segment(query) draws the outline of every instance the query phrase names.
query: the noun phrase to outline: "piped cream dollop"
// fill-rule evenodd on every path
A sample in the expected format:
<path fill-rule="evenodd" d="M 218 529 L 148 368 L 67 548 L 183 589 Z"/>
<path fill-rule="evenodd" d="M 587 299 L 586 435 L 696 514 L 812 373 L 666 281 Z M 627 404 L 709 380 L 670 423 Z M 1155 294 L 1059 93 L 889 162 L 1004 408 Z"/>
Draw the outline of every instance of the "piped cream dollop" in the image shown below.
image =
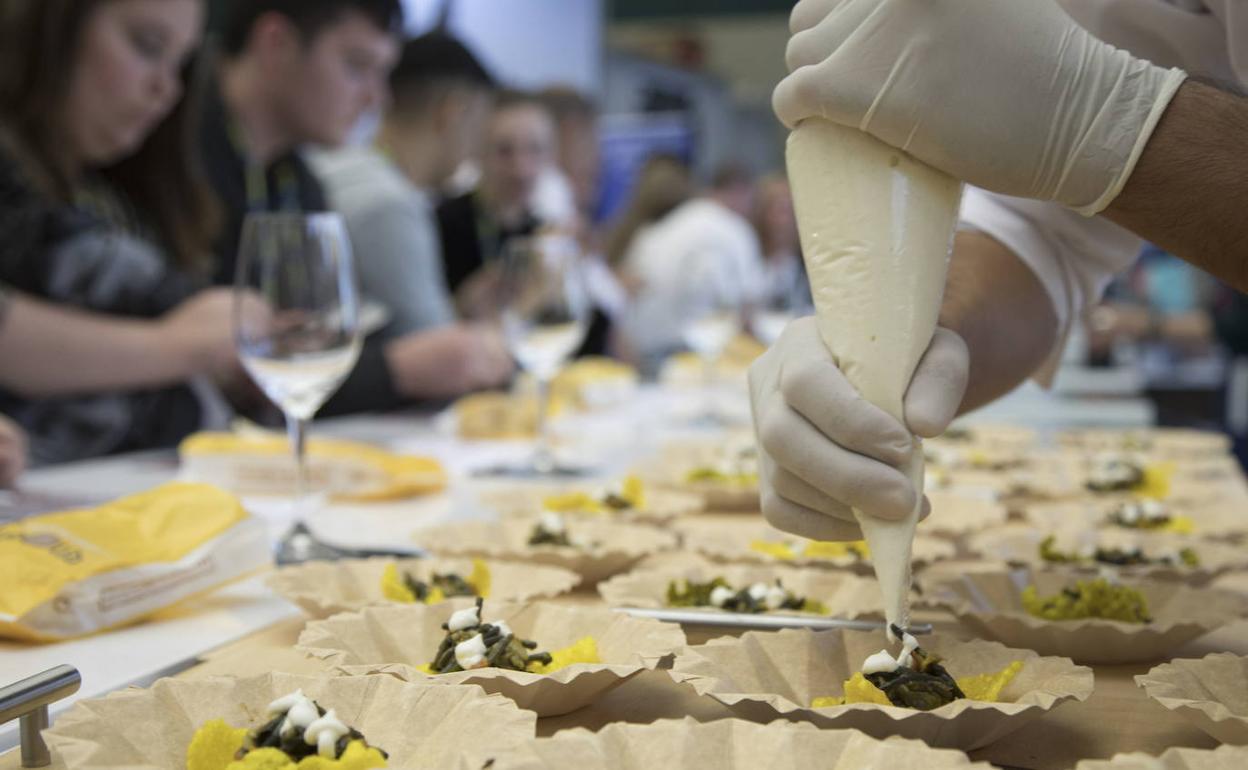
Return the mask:
<path fill-rule="evenodd" d="M 325 758 L 332 759 L 337 758 L 336 745 L 340 738 L 349 734 L 350 730 L 347 725 L 338 718 L 334 709 L 329 709 L 327 713 L 314 721 L 305 728 L 304 741 L 309 745 L 316 745 L 318 755 Z"/>
<path fill-rule="evenodd" d="M 294 692 L 275 700 L 269 704 L 268 711 L 273 716 L 285 714 L 285 718 L 279 727 L 279 735 L 288 735 L 298 729 L 303 729 L 319 718 L 319 712 L 314 702 L 304 694 L 302 690 L 298 689 Z"/>
<path fill-rule="evenodd" d="M 869 656 L 864 662 L 861 670 L 864 675 L 893 672 L 900 667 L 913 667 L 912 654 L 918 646 L 917 638 L 908 633 L 903 633 L 901 638 L 902 644 L 902 650 L 895 659 L 886 649 Z"/>
<path fill-rule="evenodd" d="M 721 585 L 713 588 L 709 596 L 709 601 L 713 606 L 722 607 L 736 594 L 729 588 Z"/>
<path fill-rule="evenodd" d="M 565 533 L 566 527 L 563 517 L 559 514 L 551 511 L 544 511 L 541 516 L 539 524 L 542 529 L 554 535 L 559 535 Z"/>
<path fill-rule="evenodd" d="M 474 606 L 455 611 L 447 621 L 447 627 L 448 631 L 453 632 L 475 627 L 481 624 L 478 608 Z"/>
<path fill-rule="evenodd" d="M 485 667 L 487 649 L 482 634 L 478 634 L 456 645 L 454 653 L 457 664 L 464 670 Z"/>

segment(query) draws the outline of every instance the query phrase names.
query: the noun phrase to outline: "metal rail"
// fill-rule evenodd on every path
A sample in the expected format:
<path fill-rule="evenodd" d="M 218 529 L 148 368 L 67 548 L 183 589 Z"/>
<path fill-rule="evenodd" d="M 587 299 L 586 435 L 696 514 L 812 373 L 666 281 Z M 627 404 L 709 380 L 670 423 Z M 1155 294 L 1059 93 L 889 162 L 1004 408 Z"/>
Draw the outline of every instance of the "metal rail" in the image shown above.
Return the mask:
<path fill-rule="evenodd" d="M 78 691 L 81 684 L 81 676 L 77 669 L 67 665 L 61 665 L 6 686 L 0 688 L 0 725 L 16 719 L 20 720 L 21 767 L 26 768 L 47 767 L 51 762 L 50 752 L 40 733 L 49 726 L 49 705 Z"/>

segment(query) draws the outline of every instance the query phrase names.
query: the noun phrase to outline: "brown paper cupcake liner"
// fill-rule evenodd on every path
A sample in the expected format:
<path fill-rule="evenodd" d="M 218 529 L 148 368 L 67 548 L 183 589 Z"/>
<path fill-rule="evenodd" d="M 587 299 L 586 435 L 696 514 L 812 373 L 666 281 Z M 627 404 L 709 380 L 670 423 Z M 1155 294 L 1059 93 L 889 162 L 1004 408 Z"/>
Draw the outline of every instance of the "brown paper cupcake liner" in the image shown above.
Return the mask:
<path fill-rule="evenodd" d="M 598 592 L 611 607 L 663 608 L 668 606 L 666 599 L 668 586 L 673 581 L 686 580 L 704 582 L 719 577 L 727 581 L 736 591 L 760 582 L 773 585 L 778 579 L 784 588 L 800 597 L 820 602 L 832 617 L 855 618 L 867 616 L 883 617 L 883 602 L 877 581 L 842 571 L 790 568 L 778 566 L 728 565 L 712 565 L 697 557 L 687 557 L 684 564 L 674 564 L 661 568 L 632 571 L 599 584 Z M 800 615 L 809 613 L 796 610 L 774 610 L 764 614 Z M 713 614 L 732 614 L 713 607 L 683 609 L 703 610 Z"/>
<path fill-rule="evenodd" d="M 929 712 L 872 704 L 854 704 L 815 709 L 810 704 L 814 698 L 841 694 L 844 681 L 860 668 L 864 660 L 883 646 L 882 634 L 837 630 L 788 629 L 771 633 L 748 632 L 739 638 L 720 638 L 679 652 L 671 676 L 729 707 L 738 717 L 765 723 L 777 718 L 811 723 L 822 728 L 854 728 L 879 738 L 891 735 L 922 740 L 935 747 L 956 748 L 968 751 L 994 743 L 1067 700 L 1086 700 L 1093 690 L 1093 672 L 1064 658 L 1042 657 L 1029 650 L 1019 650 L 980 640 L 962 642 L 940 634 L 921 639 L 923 648 L 942 657 L 945 667 L 956 677 L 999 671 L 1014 661 L 1022 661 L 1022 668 L 1002 692 L 1000 703 L 960 699 Z"/>
<path fill-rule="evenodd" d="M 343 673 L 352 675 L 389 674 L 405 680 L 438 685 L 477 684 L 488 692 L 502 694 L 521 707 L 545 716 L 564 714 L 582 708 L 631 677 L 665 662 L 686 641 L 683 632 L 675 625 L 627 616 L 604 608 L 559 606 L 547 603 L 511 604 L 484 604 L 485 620 L 504 620 L 519 637 L 534 640 L 542 652 L 564 648 L 587 636 L 594 637 L 602 663 L 576 663 L 547 675 L 490 668 L 435 675 L 424 674 L 417 667 L 429 663 L 446 633 L 441 626 L 457 607 L 467 606 L 457 601 L 437 605 L 408 605 L 370 608 L 309 623 L 299 638 L 297 649 Z"/>
<path fill-rule="evenodd" d="M 979 532 L 989 528 L 1005 524 L 1009 515 L 1007 507 L 999 502 L 996 495 L 972 494 L 965 491 L 932 489 L 926 492 L 932 511 L 930 517 L 923 522 L 922 527 L 928 534 L 944 534 L 958 536 Z"/>
<path fill-rule="evenodd" d="M 1140 547 L 1146 556 L 1172 554 L 1185 547 L 1193 548 L 1199 560 L 1199 566 L 1191 567 L 1179 564 L 1157 565 L 1114 566 L 1115 572 L 1122 577 L 1181 581 L 1194 586 L 1204 586 L 1214 578 L 1228 571 L 1248 567 L 1248 549 L 1193 537 L 1161 533 L 1139 532 L 1121 529 L 1096 529 L 1081 525 L 1046 530 L 1027 524 L 1011 524 L 970 537 L 969 548 L 984 560 L 1063 571 L 1095 573 L 1104 565 L 1081 563 L 1048 563 L 1041 558 L 1039 548 L 1042 541 L 1051 535 L 1055 538 L 1055 546 L 1064 553 L 1077 553 L 1086 546 L 1127 548 Z"/>
<path fill-rule="evenodd" d="M 647 526 L 570 517 L 566 519 L 570 537 L 583 539 L 588 546 L 530 546 L 528 542 L 539 516 L 506 518 L 500 521 L 476 521 L 422 530 L 414 535 L 417 543 L 438 556 L 480 557 L 549 565 L 579 574 L 583 586 L 591 586 L 602 580 L 625 571 L 645 556 L 676 548 L 677 538 L 672 533 Z"/>
<path fill-rule="evenodd" d="M 473 559 L 407 559 L 373 558 L 332 562 L 310 562 L 280 569 L 268 579 L 268 585 L 281 596 L 297 606 L 311 618 L 325 618 L 343 612 L 357 611 L 366 607 L 399 604 L 382 595 L 382 573 L 391 565 L 395 565 L 399 571 L 427 581 L 431 575 L 452 573 L 467 577 L 473 570 Z M 581 581 L 578 575 L 562 568 L 496 560 L 484 560 L 492 579 L 488 599 L 499 601 L 516 602 L 557 596 L 572 590 Z"/>
<path fill-rule="evenodd" d="M 1108 760 L 1083 760 L 1077 764 L 1075 770 L 1241 770 L 1248 765 L 1248 748 L 1233 746 L 1223 746 L 1212 750 L 1177 747 L 1168 749 L 1157 757 L 1141 753 L 1119 754 Z"/>
<path fill-rule="evenodd" d="M 641 509 L 593 513 L 568 512 L 564 515 L 576 518 L 642 524 L 663 525 L 679 517 L 703 511 L 704 501 L 702 496 L 648 485 L 645 491 L 645 504 Z M 516 485 L 512 488 L 493 490 L 480 496 L 482 505 L 504 517 L 530 517 L 543 511 L 542 502 L 547 497 L 579 491 L 593 491 L 577 487 Z"/>
<path fill-rule="evenodd" d="M 1136 682 L 1149 696 L 1166 708 L 1183 716 L 1200 729 L 1221 742 L 1239 746 L 1248 745 L 1248 657 L 1225 653 L 1214 653 L 1199 659 L 1180 659 L 1154 667 L 1146 674 L 1134 677 Z"/>
<path fill-rule="evenodd" d="M 719 563 L 733 563 L 838 568 L 849 569 L 866 577 L 874 574 L 870 560 L 849 556 L 829 558 L 804 556 L 803 551 L 811 541 L 777 530 L 758 517 L 738 521 L 704 520 L 694 518 L 678 521 L 674 526 L 682 534 L 685 548 Z M 912 562 L 916 570 L 936 561 L 954 558 L 957 548 L 950 541 L 919 534 L 914 541 Z M 759 543 L 789 544 L 793 559 L 783 559 L 752 546 Z"/>
<path fill-rule="evenodd" d="M 702 501 L 704 511 L 721 513 L 741 513 L 758 512 L 760 508 L 758 483 L 742 483 L 710 480 L 690 481 L 687 475 L 695 468 L 720 465 L 727 449 L 736 446 L 752 445 L 753 437 L 749 433 L 739 432 L 720 440 L 691 440 L 670 442 L 662 449 L 657 458 L 641 466 L 637 472 L 648 484 L 697 497 Z"/>
<path fill-rule="evenodd" d="M 1125 451 L 1137 451 L 1175 459 L 1204 458 L 1218 458 L 1227 454 L 1231 447 L 1230 438 L 1223 433 L 1175 428 L 1154 428 L 1135 430 L 1123 430 L 1088 428 L 1059 431 L 1055 437 L 1059 446 L 1086 452 Z"/>
<path fill-rule="evenodd" d="M 460 767 L 477 769 L 493 759 L 492 770 L 541 770 L 545 768 L 577 768 L 581 770 L 631 770 L 638 767 L 679 768 L 686 770 L 753 770 L 775 766 L 777 757 L 783 757 L 787 767 L 887 768 L 894 770 L 990 770 L 988 763 L 972 763 L 964 753 L 947 749 L 933 749 L 920 742 L 893 737 L 880 740 L 852 730 L 819 730 L 810 725 L 784 722 L 762 725 L 738 719 L 725 719 L 703 724 L 689 718 L 660 720 L 647 725 L 612 723 L 595 733 L 582 728 L 562 731 L 551 737 L 535 739 L 517 750 L 491 755 L 477 752 Z"/>
<path fill-rule="evenodd" d="M 1236 595 L 1210 589 L 1193 589 L 1181 583 L 1144 580 L 1123 581 L 1144 594 L 1152 621 L 1144 625 L 1101 619 L 1051 621 L 1031 615 L 1023 606 L 1022 591 L 1033 585 L 1041 596 L 1052 596 L 1074 582 L 1076 575 L 1022 569 L 945 575 L 943 581 L 925 584 L 925 599 L 945 607 L 978 636 L 995 640 L 1011 647 L 1030 649 L 1042 655 L 1066 656 L 1081 664 L 1124 664 L 1159 660 L 1187 642 L 1248 614 L 1248 601 Z"/>
<path fill-rule="evenodd" d="M 370 744 L 389 752 L 391 767 L 442 769 L 453 765 L 467 743 L 499 753 L 517 747 L 535 735 L 535 715 L 518 709 L 514 703 L 475 687 L 442 687 L 404 682 L 392 677 L 314 677 L 272 673 L 248 678 L 161 679 L 150 688 L 121 690 L 102 698 L 80 701 L 42 733 L 62 767 L 80 770 L 156 770 L 185 767 L 188 746 L 195 731 L 209 720 L 222 719 L 232 726 L 254 728 L 262 725 L 268 703 L 297 689 L 338 714 L 349 725 L 360 731 Z"/>
<path fill-rule="evenodd" d="M 1123 531 L 1127 533 L 1140 532 L 1113 524 L 1108 518 L 1124 500 L 1105 500 L 1089 498 L 1082 498 L 1072 501 L 1028 504 L 1022 507 L 1022 514 L 1027 521 L 1044 530 L 1079 528 L 1092 528 Z M 1192 523 L 1191 536 L 1202 539 L 1229 539 L 1248 534 L 1248 502 L 1241 508 L 1226 502 L 1217 500 L 1201 504 L 1185 503 L 1167 504 L 1167 510 L 1172 516 L 1185 518 Z M 1160 534 L 1174 534 L 1163 530 Z"/>

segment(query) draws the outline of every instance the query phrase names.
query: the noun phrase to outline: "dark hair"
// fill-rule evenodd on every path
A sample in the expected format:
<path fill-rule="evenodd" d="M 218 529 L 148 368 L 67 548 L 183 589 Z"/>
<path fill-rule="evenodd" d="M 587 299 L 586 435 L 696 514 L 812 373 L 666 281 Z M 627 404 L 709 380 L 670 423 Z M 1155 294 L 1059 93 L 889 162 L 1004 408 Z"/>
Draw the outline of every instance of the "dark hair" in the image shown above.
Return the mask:
<path fill-rule="evenodd" d="M 443 32 L 435 31 L 410 39 L 404 44 L 399 61 L 390 76 L 389 82 L 395 109 L 407 111 L 424 109 L 448 87 L 463 86 L 487 90 L 495 88 L 496 82 L 479 60 L 461 41 Z"/>
<path fill-rule="evenodd" d="M 552 122 L 554 117 L 545 103 L 535 92 L 513 89 L 503 89 L 497 93 L 494 103 L 494 109 L 495 113 L 518 107 L 529 107 L 537 109 L 551 116 Z"/>
<path fill-rule="evenodd" d="M 659 220 L 693 196 L 694 189 L 690 171 L 686 163 L 678 156 L 666 153 L 655 153 L 650 156 L 639 170 L 627 208 L 618 217 L 607 235 L 605 249 L 608 265 L 618 268 L 622 265 L 635 236 L 643 227 Z"/>
<path fill-rule="evenodd" d="M 598 108 L 594 101 L 572 87 L 566 86 L 550 86 L 539 92 L 538 97 L 553 116 L 556 121 L 561 124 L 567 121 L 578 121 L 590 124 L 598 118 Z"/>
<path fill-rule="evenodd" d="M 222 46 L 227 56 L 236 56 L 244 50 L 256 21 L 266 14 L 273 13 L 286 17 L 299 31 L 305 41 L 310 41 L 326 28 L 338 22 L 341 16 L 349 12 L 362 14 L 379 29 L 397 37 L 403 32 L 403 16 L 401 0 L 226 0 L 227 5 L 223 19 Z"/>
<path fill-rule="evenodd" d="M 61 106 L 68 93 L 84 29 L 92 13 L 110 0 L 4 0 L 0 7 L 0 121 L 30 181 L 52 199 L 68 204 L 73 200 L 73 180 L 58 141 L 63 136 Z M 144 213 L 180 266 L 201 267 L 209 252 L 218 219 L 215 200 L 200 171 L 195 130 L 198 125 L 197 68 L 193 62 L 183 72 L 184 96 L 134 153 L 100 172 L 102 176 L 140 211 Z"/>
<path fill-rule="evenodd" d="M 728 161 L 717 168 L 712 175 L 711 188 L 715 190 L 723 190 L 735 187 L 750 186 L 754 183 L 754 176 L 745 164 L 735 161 Z"/>

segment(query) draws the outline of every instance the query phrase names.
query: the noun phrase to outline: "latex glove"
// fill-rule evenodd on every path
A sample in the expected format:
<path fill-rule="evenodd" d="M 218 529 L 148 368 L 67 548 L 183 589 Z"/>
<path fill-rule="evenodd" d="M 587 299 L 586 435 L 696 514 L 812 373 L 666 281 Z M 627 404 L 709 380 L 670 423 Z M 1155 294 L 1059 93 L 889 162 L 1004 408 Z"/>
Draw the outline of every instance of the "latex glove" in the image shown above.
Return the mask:
<path fill-rule="evenodd" d="M 943 433 L 956 414 L 966 388 L 970 354 L 960 335 L 939 327 L 912 379 L 904 403 L 906 426 L 862 398 L 840 372 L 819 336 L 813 316 L 792 321 L 774 345 L 751 366 L 749 378 L 760 465 L 760 489 L 763 514 L 774 527 L 816 540 L 854 540 L 862 537 L 851 509 L 888 519 L 902 519 L 912 511 L 919 492 L 900 470 L 913 448 L 911 434 L 929 438 Z M 922 516 L 931 511 L 925 500 Z"/>
<path fill-rule="evenodd" d="M 1180 70 L 1162 69 L 1098 40 L 1074 22 L 1053 0 L 801 0 L 793 11 L 786 59 L 791 72 L 773 94 L 776 112 L 788 127 L 812 115 L 858 128 L 969 184 L 1010 195 L 1061 202 L 1090 216 L 1108 206 L 1124 186 L 1163 111 L 1187 75 Z"/>

